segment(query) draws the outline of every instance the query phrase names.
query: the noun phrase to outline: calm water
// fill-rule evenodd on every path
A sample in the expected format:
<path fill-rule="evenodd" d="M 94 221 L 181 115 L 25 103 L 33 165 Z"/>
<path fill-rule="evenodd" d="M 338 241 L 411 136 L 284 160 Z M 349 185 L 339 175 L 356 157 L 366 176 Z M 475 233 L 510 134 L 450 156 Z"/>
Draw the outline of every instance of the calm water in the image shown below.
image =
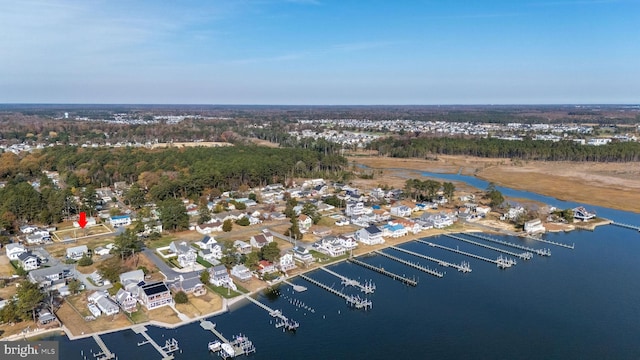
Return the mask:
<path fill-rule="evenodd" d="M 537 256 L 529 261 L 519 260 L 517 266 L 504 270 L 497 269 L 495 265 L 441 250 L 416 242 L 405 243 L 403 248 L 452 262 L 469 261 L 474 272 L 465 275 L 448 268 L 444 278 L 435 278 L 380 256 L 365 257 L 364 261 L 407 276 L 415 276 L 420 280 L 417 287 L 410 287 L 353 264 L 343 263 L 333 266 L 332 270 L 352 278 L 373 279 L 377 286 L 375 294 L 367 296 L 373 301 L 373 309 L 367 312 L 347 308 L 343 300 L 299 278 L 292 281 L 308 288 L 306 292 L 294 293 L 288 285 L 280 286 L 281 296 L 260 296 L 259 300 L 300 322 L 301 326 L 297 334 L 285 333 L 273 326 L 267 313 L 253 304 L 247 304 L 231 312 L 211 319 L 226 337 L 243 332 L 255 343 L 258 352 L 249 357 L 256 359 L 537 359 L 640 359 L 640 283 L 637 279 L 640 269 L 640 232 L 611 226 L 603 226 L 592 232 L 582 231 L 546 235 L 546 239 L 575 244 L 575 250 L 509 237 L 502 238 L 537 248 L 550 248 L 553 256 L 546 258 Z M 183 353 L 176 353 L 176 359 L 213 359 L 218 357 L 207 352 L 206 345 L 214 336 L 194 323 L 174 330 L 149 327 L 151 336 L 162 345 L 165 338 L 176 337 Z M 159 355 L 150 345 L 136 346 L 143 338 L 130 330 L 102 336 L 106 344 L 122 359 L 158 359 Z M 98 352 L 98 348 L 92 339 L 72 341 L 59 337 L 63 359 L 83 359 L 82 353 Z M 498 253 L 445 237 L 436 237 L 429 241 L 492 258 Z M 640 224 L 639 214 L 589 206 L 601 216 L 628 223 Z M 507 196 L 534 198 L 561 207 L 568 207 L 569 203 L 529 193 L 500 188 Z M 340 280 L 325 272 L 315 270 L 310 277 L 341 289 Z M 435 264 L 387 248 L 388 253 L 435 268 Z M 287 301 L 292 297 L 314 308 L 314 313 L 296 308 Z"/>

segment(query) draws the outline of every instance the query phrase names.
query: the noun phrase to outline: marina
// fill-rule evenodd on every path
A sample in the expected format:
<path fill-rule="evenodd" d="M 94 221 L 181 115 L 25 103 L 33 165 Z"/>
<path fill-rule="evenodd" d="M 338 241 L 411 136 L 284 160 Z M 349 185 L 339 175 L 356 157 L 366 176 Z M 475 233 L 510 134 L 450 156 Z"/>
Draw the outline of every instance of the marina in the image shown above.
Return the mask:
<path fill-rule="evenodd" d="M 393 260 L 401 263 L 408 266 L 426 273 L 436 277 L 442 278 L 445 275 L 441 272 L 439 272 L 420 265 L 416 263 L 413 263 L 403 259 L 394 256 L 383 252 L 378 250 L 375 253 Z"/>
<path fill-rule="evenodd" d="M 434 243 L 421 240 L 416 241 L 436 248 L 437 248 L 453 252 L 488 262 L 496 264 L 497 267 L 503 269 L 508 268 L 516 264 L 515 260 L 503 258 L 501 254 L 496 260 L 474 254 L 451 248 Z"/>
<path fill-rule="evenodd" d="M 281 310 L 275 310 L 248 295 L 244 295 L 245 298 L 267 311 L 269 315 L 277 319 L 276 324 L 275 323 L 276 328 L 283 328 L 283 330 L 292 331 L 296 331 L 299 326 L 298 322 L 294 320 L 289 318 L 282 314 Z"/>
<path fill-rule="evenodd" d="M 487 241 L 518 249 L 534 253 L 541 256 L 551 256 L 551 251 L 548 249 L 537 249 L 517 244 L 497 239 L 485 235 L 481 235 L 477 233 L 471 232 L 466 232 L 463 234 L 470 236 Z"/>
<path fill-rule="evenodd" d="M 456 264 L 435 258 L 422 254 L 408 250 L 396 246 L 392 246 L 389 248 L 399 251 L 418 257 L 434 262 L 441 266 L 446 267 L 452 267 L 456 269 L 461 272 L 471 272 L 472 270 L 468 262 L 461 262 L 461 264 Z"/>
<path fill-rule="evenodd" d="M 494 247 L 489 245 L 466 239 L 450 234 L 444 234 L 444 236 L 461 241 L 481 247 L 502 253 L 520 258 L 524 260 L 530 260 L 533 256 L 532 252 L 516 253 L 502 249 Z"/>
<path fill-rule="evenodd" d="M 342 292 L 337 290 L 309 277 L 301 274 L 300 277 L 325 290 L 344 299 L 349 307 L 353 307 L 357 309 L 362 309 L 367 310 L 372 307 L 372 301 L 365 298 L 363 299 L 358 296 L 348 295 Z"/>
<path fill-rule="evenodd" d="M 411 279 L 404 276 L 399 275 L 392 272 L 388 271 L 381 267 L 377 267 L 356 259 L 355 258 L 351 258 L 346 261 L 348 261 L 358 265 L 377 272 L 392 278 L 393 279 L 414 287 L 417 286 L 417 282 L 415 279 Z"/>
<path fill-rule="evenodd" d="M 362 284 L 357 280 L 348 278 L 337 273 L 323 266 L 320 269 L 333 275 L 341 279 L 341 284 L 345 286 L 351 286 L 359 288 L 362 293 L 363 291 L 366 295 L 374 292 L 376 288 L 372 281 L 366 282 Z"/>

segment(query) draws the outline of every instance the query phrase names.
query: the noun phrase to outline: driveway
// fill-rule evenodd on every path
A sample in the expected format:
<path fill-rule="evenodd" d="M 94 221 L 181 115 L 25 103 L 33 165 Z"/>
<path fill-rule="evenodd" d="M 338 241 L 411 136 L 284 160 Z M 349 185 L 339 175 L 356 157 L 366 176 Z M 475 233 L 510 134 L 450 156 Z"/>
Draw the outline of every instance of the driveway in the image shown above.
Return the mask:
<path fill-rule="evenodd" d="M 185 279 L 187 279 L 199 276 L 199 271 L 183 272 L 178 272 L 165 263 L 162 259 L 161 260 L 153 249 L 146 248 L 142 251 L 147 257 L 151 261 L 156 265 L 161 273 L 165 276 L 168 281 L 173 281 L 178 280 L 181 275 Z"/>

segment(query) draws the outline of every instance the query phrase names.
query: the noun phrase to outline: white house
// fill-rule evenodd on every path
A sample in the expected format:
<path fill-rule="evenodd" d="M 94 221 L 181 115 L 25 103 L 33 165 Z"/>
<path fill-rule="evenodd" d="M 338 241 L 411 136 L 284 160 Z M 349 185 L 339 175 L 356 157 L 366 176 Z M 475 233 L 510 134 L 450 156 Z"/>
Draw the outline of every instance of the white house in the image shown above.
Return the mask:
<path fill-rule="evenodd" d="M 110 219 L 110 224 L 114 227 L 126 226 L 131 225 L 132 221 L 130 215 L 120 215 L 118 216 L 111 216 Z"/>
<path fill-rule="evenodd" d="M 236 290 L 236 287 L 231 278 L 227 269 L 224 265 L 217 265 L 206 270 L 210 273 L 209 282 L 216 286 L 224 286 Z"/>
<path fill-rule="evenodd" d="M 166 284 L 162 282 L 156 282 L 154 283 L 149 283 L 143 284 L 139 287 L 139 291 L 138 296 L 142 304 L 149 310 L 164 306 L 173 304 L 173 299 L 171 295 L 170 291 Z"/>
<path fill-rule="evenodd" d="M 198 253 L 201 257 L 210 262 L 214 260 L 220 260 L 223 255 L 222 251 L 222 247 L 213 237 L 209 236 L 205 236 L 202 240 L 196 243 L 201 249 Z"/>
<path fill-rule="evenodd" d="M 76 261 L 80 259 L 88 253 L 88 249 L 86 245 L 82 245 L 78 246 L 69 248 L 66 249 L 66 257 L 69 259 L 76 260 Z"/>
<path fill-rule="evenodd" d="M 383 226 L 383 230 L 382 228 L 384 238 L 385 237 L 389 237 L 396 238 L 401 237 L 407 235 L 407 230 L 403 225 L 399 224 L 394 224 L 390 223 Z"/>
<path fill-rule="evenodd" d="M 345 215 L 348 216 L 360 216 L 365 214 L 366 212 L 363 202 L 348 202 L 346 205 L 345 211 Z"/>
<path fill-rule="evenodd" d="M 289 253 L 283 254 L 279 260 L 279 267 L 282 272 L 286 272 L 295 268 L 296 268 L 295 261 L 292 254 Z"/>
<path fill-rule="evenodd" d="M 115 296 L 116 303 L 121 307 L 123 311 L 131 313 L 137 311 L 137 300 L 135 296 L 130 292 L 121 288 L 118 291 Z"/>
<path fill-rule="evenodd" d="M 18 256 L 23 253 L 27 252 L 26 248 L 22 245 L 17 243 L 11 243 L 6 245 L 5 250 L 6 248 L 6 254 L 9 259 L 13 261 L 18 260 Z"/>
<path fill-rule="evenodd" d="M 314 259 L 311 253 L 306 248 L 298 246 L 297 246 L 293 248 L 293 252 L 294 260 L 302 262 L 307 265 L 314 262 Z"/>
<path fill-rule="evenodd" d="M 233 245 L 236 250 L 239 254 L 245 254 L 245 255 L 251 252 L 253 247 L 249 244 L 245 242 L 240 240 L 236 240 Z"/>
<path fill-rule="evenodd" d="M 590 220 L 596 217 L 596 214 L 587 210 L 586 208 L 582 207 L 577 207 L 573 209 L 574 214 L 574 218 L 579 220 L 586 221 Z"/>
<path fill-rule="evenodd" d="M 273 241 L 273 237 L 271 233 L 267 233 L 263 232 L 263 233 L 256 235 L 252 236 L 250 239 L 250 243 L 253 247 L 260 248 L 261 248 L 269 243 Z"/>
<path fill-rule="evenodd" d="M 251 271 L 244 265 L 243 264 L 239 264 L 232 267 L 231 271 L 231 275 L 244 282 L 250 280 L 252 277 Z"/>
<path fill-rule="evenodd" d="M 85 227 L 91 227 L 96 225 L 97 223 L 95 218 L 93 217 L 87 217 L 86 219 L 87 223 L 86 223 Z M 73 227 L 78 228 L 80 228 L 78 221 L 74 221 L 73 223 Z"/>
<path fill-rule="evenodd" d="M 195 265 L 197 258 L 197 254 L 196 250 L 189 246 L 187 242 L 183 241 L 178 242 L 174 241 L 170 243 L 169 250 L 173 253 L 177 255 L 177 260 L 180 266 L 184 268 Z"/>
<path fill-rule="evenodd" d="M 481 216 L 485 216 L 491 211 L 491 207 L 487 206 L 477 206 L 476 209 L 476 213 Z"/>
<path fill-rule="evenodd" d="M 95 304 L 102 313 L 106 315 L 114 315 L 118 313 L 120 309 L 113 300 L 112 301 L 106 291 L 97 291 L 88 297 L 88 302 Z"/>
<path fill-rule="evenodd" d="M 393 215 L 401 217 L 410 217 L 412 212 L 411 208 L 405 205 L 400 205 L 398 206 L 394 206 L 390 208 L 390 212 L 392 216 Z"/>
<path fill-rule="evenodd" d="M 383 234 L 381 230 L 375 225 L 371 225 L 356 231 L 355 235 L 357 240 L 365 244 L 369 245 L 373 245 L 380 244 L 384 243 Z"/>
<path fill-rule="evenodd" d="M 308 231 L 313 223 L 312 219 L 308 216 L 304 214 L 302 214 L 298 216 L 298 223 L 300 231 L 300 232 L 304 233 Z"/>
<path fill-rule="evenodd" d="M 26 251 L 28 252 L 21 253 L 18 257 L 19 264 L 22 269 L 26 271 L 29 271 L 34 270 L 39 268 L 39 262 L 37 256 L 33 255 L 30 251 Z"/>
<path fill-rule="evenodd" d="M 546 228 L 543 225 L 540 219 L 533 219 L 535 220 L 531 220 L 524 223 L 524 231 L 530 234 L 538 233 L 542 233 L 546 232 Z"/>
<path fill-rule="evenodd" d="M 342 242 L 338 238 L 334 237 L 325 237 L 314 244 L 314 247 L 320 252 L 330 256 L 335 257 L 343 255 L 346 253 L 346 249 L 342 246 Z"/>

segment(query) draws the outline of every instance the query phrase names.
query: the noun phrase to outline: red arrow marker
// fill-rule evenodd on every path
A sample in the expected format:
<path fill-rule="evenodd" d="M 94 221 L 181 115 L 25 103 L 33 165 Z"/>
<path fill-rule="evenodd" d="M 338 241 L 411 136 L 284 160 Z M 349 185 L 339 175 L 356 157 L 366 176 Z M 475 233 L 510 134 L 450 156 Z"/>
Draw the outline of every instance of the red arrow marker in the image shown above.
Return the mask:
<path fill-rule="evenodd" d="M 85 227 L 87 223 L 86 217 L 86 213 L 84 212 L 80 212 L 79 215 L 80 217 L 78 223 L 81 228 L 85 228 Z"/>

